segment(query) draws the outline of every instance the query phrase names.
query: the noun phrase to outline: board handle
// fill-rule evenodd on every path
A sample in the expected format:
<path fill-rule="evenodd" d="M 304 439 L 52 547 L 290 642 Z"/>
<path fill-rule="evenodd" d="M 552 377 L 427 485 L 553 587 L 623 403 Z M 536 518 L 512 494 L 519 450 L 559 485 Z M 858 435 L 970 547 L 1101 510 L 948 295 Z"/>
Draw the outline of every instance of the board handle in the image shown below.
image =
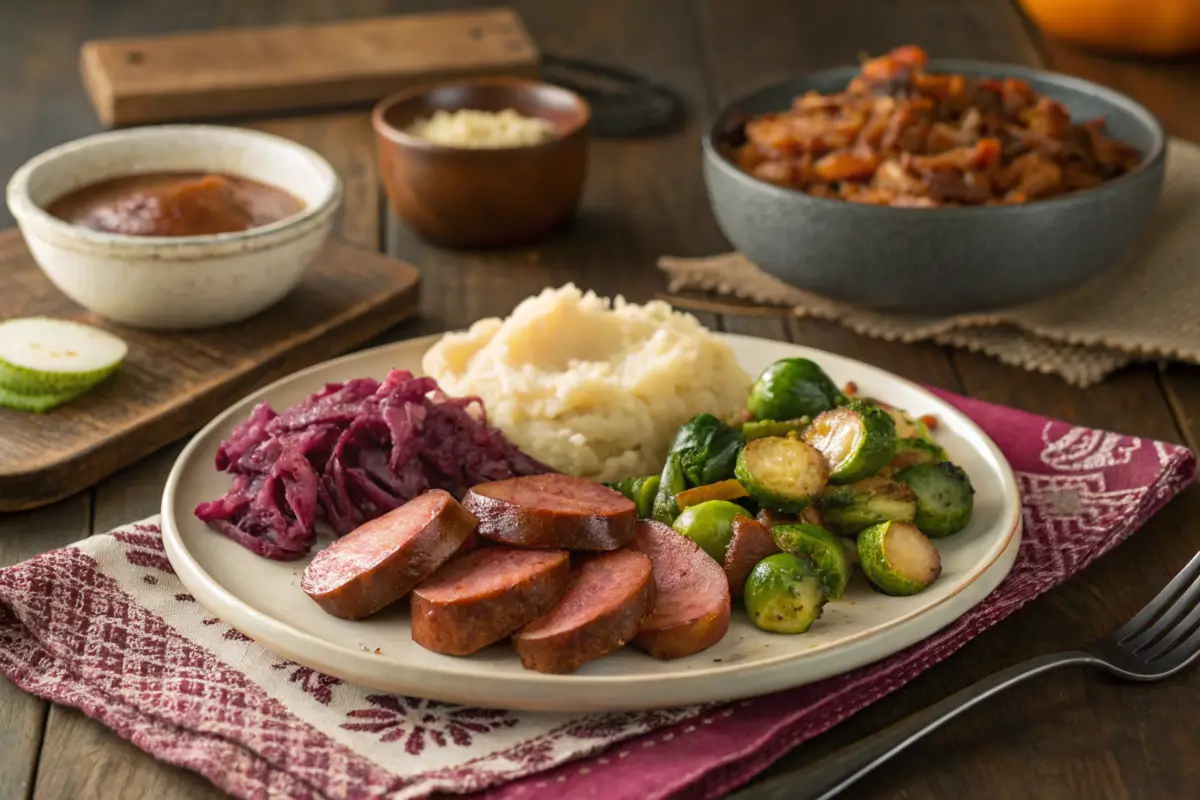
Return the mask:
<path fill-rule="evenodd" d="M 685 119 L 683 99 L 677 92 L 641 73 L 613 66 L 548 54 L 542 54 L 542 80 L 571 90 L 585 98 L 591 107 L 592 115 L 591 133 L 598 138 L 628 138 L 666 133 L 675 130 Z"/>

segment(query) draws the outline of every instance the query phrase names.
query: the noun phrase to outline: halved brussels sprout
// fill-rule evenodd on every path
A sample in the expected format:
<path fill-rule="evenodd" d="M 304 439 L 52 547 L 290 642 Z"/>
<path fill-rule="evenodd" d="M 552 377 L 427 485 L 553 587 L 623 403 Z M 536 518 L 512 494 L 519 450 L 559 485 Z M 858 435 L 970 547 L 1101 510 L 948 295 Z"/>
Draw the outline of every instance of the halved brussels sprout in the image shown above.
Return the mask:
<path fill-rule="evenodd" d="M 769 437 L 752 440 L 739 452 L 734 474 L 756 502 L 763 508 L 784 512 L 796 512 L 813 502 L 826 485 L 829 469 L 824 456 L 816 449 L 799 438 L 788 437 Z"/>
<path fill-rule="evenodd" d="M 913 491 L 903 484 L 878 476 L 873 476 L 846 486 L 828 487 L 818 502 L 824 526 L 835 532 L 844 535 L 854 534 L 866 527 L 886 521 L 913 521 L 917 513 L 917 499 Z"/>
<path fill-rule="evenodd" d="M 928 536 L 935 538 L 945 537 L 961 531 L 970 521 L 973 511 L 974 489 L 965 471 L 950 462 L 943 462 L 915 464 L 897 472 L 893 479 L 908 487 L 916 497 L 916 510 L 914 521 L 918 528 Z"/>
<path fill-rule="evenodd" d="M 914 524 L 902 522 L 886 522 L 867 528 L 858 534 L 857 547 L 863 573 L 874 586 L 885 594 L 896 596 L 914 595 L 924 590 L 935 581 L 941 572 L 940 554 L 927 537 Z"/>
<path fill-rule="evenodd" d="M 891 417 L 878 407 L 850 400 L 846 406 L 824 412 L 816 417 L 803 436 L 804 440 L 823 453 L 830 467 L 829 483 L 847 484 L 875 474 L 890 462 L 895 453 L 896 443 L 894 424 Z"/>

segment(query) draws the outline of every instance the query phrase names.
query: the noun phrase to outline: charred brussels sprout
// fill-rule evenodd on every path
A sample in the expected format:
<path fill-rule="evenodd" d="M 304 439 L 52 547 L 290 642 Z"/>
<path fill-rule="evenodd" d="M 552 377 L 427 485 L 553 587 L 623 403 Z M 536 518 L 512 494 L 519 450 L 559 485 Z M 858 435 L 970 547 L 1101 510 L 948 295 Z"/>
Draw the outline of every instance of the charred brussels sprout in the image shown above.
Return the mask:
<path fill-rule="evenodd" d="M 793 420 L 805 416 L 812 418 L 838 404 L 845 397 L 824 371 L 813 361 L 803 358 L 787 358 L 775 362 L 762 373 L 751 388 L 747 403 L 748 410 L 759 420 Z"/>
<path fill-rule="evenodd" d="M 913 521 L 917 513 L 917 499 L 913 491 L 903 484 L 877 476 L 873 476 L 846 486 L 830 487 L 822 495 L 819 504 L 822 519 L 826 527 L 839 534 L 845 535 L 854 534 L 866 527 L 887 521 Z"/>
<path fill-rule="evenodd" d="M 820 573 L 810 559 L 789 553 L 781 553 L 764 558 L 754 567 L 746 581 L 743 592 L 744 603 L 749 617 L 759 629 L 782 634 L 802 634 L 821 616 L 827 597 Z"/>
<path fill-rule="evenodd" d="M 915 464 L 897 472 L 893 478 L 911 490 L 916 499 L 916 511 L 914 521 L 917 527 L 929 537 L 940 538 L 959 532 L 969 523 L 973 510 L 974 489 L 965 471 L 950 462 Z"/>
<path fill-rule="evenodd" d="M 911 438 L 897 438 L 896 452 L 888 467 L 893 473 L 914 464 L 933 463 L 949 460 L 944 448 L 934 442 L 925 439 L 910 437 Z"/>
<path fill-rule="evenodd" d="M 928 538 L 913 524 L 902 522 L 886 522 L 863 530 L 858 536 L 857 545 L 862 570 L 870 582 L 883 593 L 894 596 L 905 596 L 919 593 L 933 583 L 941 573 L 940 555 Z"/>
<path fill-rule="evenodd" d="M 878 407 L 856 401 L 849 401 L 846 405 L 820 414 L 806 431 L 803 438 L 825 456 L 830 468 L 829 482 L 835 484 L 847 484 L 875 474 L 889 463 L 895 454 L 896 442 L 894 423 L 889 415 Z"/>
<path fill-rule="evenodd" d="M 797 438 L 789 437 L 767 437 L 750 441 L 738 455 L 734 474 L 751 496 L 762 508 L 784 512 L 796 512 L 813 502 L 825 486 L 828 478 L 829 468 L 823 455 L 812 446 Z"/>

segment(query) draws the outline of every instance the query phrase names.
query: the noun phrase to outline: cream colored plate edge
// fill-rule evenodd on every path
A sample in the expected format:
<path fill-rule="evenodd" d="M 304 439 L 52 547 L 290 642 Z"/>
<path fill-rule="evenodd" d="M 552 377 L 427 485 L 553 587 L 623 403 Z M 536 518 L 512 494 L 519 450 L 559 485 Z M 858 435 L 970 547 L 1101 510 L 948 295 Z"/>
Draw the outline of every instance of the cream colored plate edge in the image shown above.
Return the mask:
<path fill-rule="evenodd" d="M 342 679 L 380 690 L 475 706 L 552 711 L 602 711 L 670 707 L 755 696 L 806 684 L 876 661 L 916 643 L 947 626 L 985 598 L 1009 574 L 1022 536 L 1019 498 L 1013 473 L 995 444 L 968 418 L 919 386 L 861 362 L 807 347 L 735 335 L 724 335 L 745 370 L 753 375 L 778 358 L 803 355 L 819 362 L 839 385 L 852 379 L 864 394 L 887 400 L 916 414 L 934 414 L 939 420 L 938 436 L 953 460 L 968 470 L 977 491 L 975 517 L 965 531 L 936 543 L 943 558 L 943 575 L 928 591 L 911 598 L 887 598 L 872 591 L 859 575 L 843 599 L 828 606 L 822 619 L 805 635 L 777 636 L 755 629 L 737 607 L 730 633 L 714 648 L 686 659 L 659 662 L 627 647 L 568 676 L 544 675 L 522 669 L 512 650 L 501 644 L 466 659 L 431 654 L 410 641 L 406 610 L 397 607 L 360 623 L 326 616 L 297 586 L 306 561 L 283 563 L 262 559 L 198 522 L 191 512 L 197 502 L 218 496 L 228 488 L 228 477 L 215 471 L 212 458 L 221 439 L 256 403 L 269 399 L 277 409 L 299 401 L 326 382 L 365 376 L 382 378 L 389 366 L 420 371 L 420 357 L 438 336 L 411 340 L 349 355 L 302 371 L 262 389 L 221 414 L 192 439 L 173 466 L 164 491 L 162 513 L 165 550 L 180 579 L 202 605 L 234 627 L 284 657 Z"/>

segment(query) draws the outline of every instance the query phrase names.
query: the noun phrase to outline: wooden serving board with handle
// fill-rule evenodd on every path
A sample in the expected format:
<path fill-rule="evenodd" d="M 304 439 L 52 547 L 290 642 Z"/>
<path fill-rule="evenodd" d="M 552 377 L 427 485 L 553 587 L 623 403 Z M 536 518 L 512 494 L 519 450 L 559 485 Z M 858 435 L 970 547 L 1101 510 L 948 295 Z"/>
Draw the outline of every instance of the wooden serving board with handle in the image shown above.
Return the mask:
<path fill-rule="evenodd" d="M 84 43 L 80 58 L 81 75 L 99 119 L 108 126 L 198 119 L 370 103 L 410 86 L 470 76 L 497 75 L 538 78 L 541 56 L 518 15 L 507 7 L 396 16 L 319 24 L 230 29 L 139 38 L 97 40 Z"/>
<path fill-rule="evenodd" d="M 416 312 L 419 300 L 419 275 L 412 265 L 336 241 L 330 241 L 297 288 L 277 305 L 244 322 L 222 328 L 190 332 L 153 332 L 120 327 L 90 314 L 59 293 L 33 261 L 18 230 L 0 232 L 0 274 L 4 275 L 4 292 L 0 294 L 0 319 L 39 315 L 73 319 L 109 330 L 129 343 L 129 355 L 119 371 L 88 394 L 42 415 L 0 409 L 0 512 L 40 507 L 86 489 L 110 474 L 199 429 L 221 411 L 255 389 L 302 368 L 337 356 L 377 336 Z"/>

